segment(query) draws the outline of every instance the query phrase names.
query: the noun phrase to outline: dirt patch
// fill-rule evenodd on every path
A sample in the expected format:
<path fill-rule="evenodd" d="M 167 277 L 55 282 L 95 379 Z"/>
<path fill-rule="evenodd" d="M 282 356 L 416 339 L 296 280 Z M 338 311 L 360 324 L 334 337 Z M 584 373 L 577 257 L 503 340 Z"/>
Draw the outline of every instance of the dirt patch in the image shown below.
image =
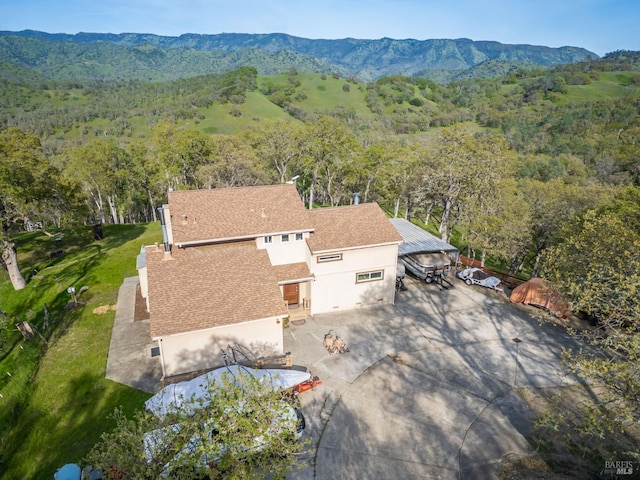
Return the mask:
<path fill-rule="evenodd" d="M 135 306 L 134 321 L 149 320 L 149 312 L 147 311 L 146 300 L 142 297 L 140 285 L 138 284 L 136 288 L 136 299 Z"/>
<path fill-rule="evenodd" d="M 97 315 L 105 314 L 106 313 L 110 311 L 115 311 L 116 309 L 116 305 L 105 305 L 97 307 L 92 311 L 92 312 Z"/>
<path fill-rule="evenodd" d="M 504 457 L 501 462 L 498 477 L 501 480 L 565 480 L 579 477 L 565 475 L 560 473 L 554 473 L 550 467 L 540 455 L 524 456 L 519 456 L 511 454 Z"/>

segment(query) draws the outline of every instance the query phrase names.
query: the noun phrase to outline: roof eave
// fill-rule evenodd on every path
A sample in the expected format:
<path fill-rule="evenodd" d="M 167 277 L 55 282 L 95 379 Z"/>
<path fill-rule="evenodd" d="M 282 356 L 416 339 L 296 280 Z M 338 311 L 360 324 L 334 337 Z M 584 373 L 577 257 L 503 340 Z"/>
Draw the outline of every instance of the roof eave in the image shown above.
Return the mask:
<path fill-rule="evenodd" d="M 268 236 L 275 236 L 284 234 L 309 233 L 314 232 L 314 229 L 299 229 L 297 230 L 292 230 L 277 232 L 257 233 L 239 236 L 223 237 L 189 241 L 175 242 L 175 245 L 180 248 L 203 245 L 236 241 L 251 240 Z"/>
<path fill-rule="evenodd" d="M 173 333 L 161 335 L 152 336 L 152 340 L 155 341 L 162 340 L 163 338 L 180 336 L 193 334 L 196 333 L 207 332 L 211 330 L 233 326 L 253 323 L 257 322 L 273 320 L 277 320 L 287 316 L 288 312 L 284 311 L 283 313 L 257 319 L 250 320 L 232 323 L 206 328 L 195 330 L 191 330 L 183 332 Z"/>
<path fill-rule="evenodd" d="M 328 249 L 318 250 L 315 251 L 309 246 L 312 255 L 316 255 L 328 253 L 347 251 L 360 249 L 394 245 L 399 245 L 403 242 L 400 240 L 397 241 L 380 243 L 376 244 L 369 244 L 357 246 L 345 247 L 340 247 Z"/>

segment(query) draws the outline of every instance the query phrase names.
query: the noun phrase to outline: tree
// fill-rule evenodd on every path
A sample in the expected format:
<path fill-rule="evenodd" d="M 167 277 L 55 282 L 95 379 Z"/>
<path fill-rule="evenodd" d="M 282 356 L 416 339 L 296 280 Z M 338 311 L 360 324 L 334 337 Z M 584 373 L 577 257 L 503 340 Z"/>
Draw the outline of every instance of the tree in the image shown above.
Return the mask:
<path fill-rule="evenodd" d="M 463 223 L 463 227 L 470 249 L 481 249 L 481 266 L 485 265 L 486 255 L 492 255 L 503 258 L 509 261 L 526 247 L 529 237 L 528 228 L 531 222 L 529 207 L 518 191 L 515 180 L 511 178 L 505 178 L 496 183 L 491 198 L 486 202 L 473 202 L 468 205 Z"/>
<path fill-rule="evenodd" d="M 599 327 L 586 334 L 593 348 L 575 353 L 565 352 L 564 360 L 569 369 L 583 378 L 590 384 L 605 388 L 598 405 L 589 404 L 583 408 L 580 420 L 575 427 L 584 438 L 603 438 L 607 433 L 620 432 L 640 421 L 640 323 L 640 304 L 637 297 L 640 292 L 640 258 L 637 253 L 640 248 L 640 190 L 636 187 L 623 191 L 617 200 L 605 208 L 587 211 L 577 222 L 567 223 L 562 231 L 562 241 L 546 251 L 543 257 L 543 273 L 564 295 L 572 304 L 574 310 L 597 320 Z M 548 413 L 547 418 L 558 420 L 563 412 L 556 412 L 556 416 Z"/>
<path fill-rule="evenodd" d="M 471 204 L 481 205 L 488 204 L 494 200 L 496 186 L 500 180 L 512 175 L 514 155 L 510 150 L 504 137 L 497 135 L 475 135 L 469 131 L 458 128 L 449 128 L 442 131 L 436 140 L 432 150 L 424 152 L 422 160 L 422 180 L 423 198 L 438 203 L 442 209 L 439 231 L 443 240 L 448 241 L 452 230 L 465 213 L 464 210 Z"/>
<path fill-rule="evenodd" d="M 215 152 L 210 159 L 196 167 L 194 177 L 198 188 L 224 188 L 264 184 L 267 180 L 267 175 L 256 154 L 249 144 L 240 136 L 227 135 L 218 138 Z"/>
<path fill-rule="evenodd" d="M 15 128 L 11 128 L 0 132 L 0 217 L 2 224 L 0 238 L 1 262 L 8 271 L 14 290 L 25 288 L 26 283 L 20 271 L 14 242 L 10 241 L 11 228 L 18 224 L 23 225 L 29 222 L 37 211 L 37 207 L 48 197 L 57 173 L 49 164 L 43 156 L 39 139 L 34 135 L 27 133 Z"/>
<path fill-rule="evenodd" d="M 302 137 L 303 156 L 302 160 L 308 182 L 309 208 L 313 208 L 317 188 L 321 187 L 322 200 L 328 200 L 332 206 L 340 204 L 340 199 L 345 196 L 345 186 L 342 181 L 352 167 L 355 155 L 359 150 L 359 145 L 354 135 L 341 123 L 327 116 L 321 116 L 318 121 L 307 125 Z"/>
<path fill-rule="evenodd" d="M 70 152 L 71 158 L 67 166 L 67 176 L 77 177 L 82 182 L 88 195 L 93 201 L 95 214 L 98 222 L 119 224 L 124 222 L 124 212 L 129 188 L 131 164 L 130 159 L 125 150 L 121 148 L 110 138 L 105 139 L 99 138 Z M 108 208 L 109 216 L 105 210 L 105 200 Z"/>
<path fill-rule="evenodd" d="M 215 152 L 215 146 L 210 137 L 193 130 L 179 130 L 176 126 L 166 123 L 161 123 L 154 128 L 153 145 L 154 152 L 161 162 L 165 184 L 165 190 L 184 188 L 198 188 L 196 173 L 197 168 L 210 162 Z"/>
<path fill-rule="evenodd" d="M 278 175 L 279 183 L 285 183 L 291 177 L 300 173 L 296 170 L 294 170 L 300 157 L 300 142 L 301 128 L 292 123 L 280 120 L 276 121 L 267 121 L 262 124 L 260 130 L 250 138 L 257 155 L 262 159 L 271 167 L 275 169 Z"/>
<path fill-rule="evenodd" d="M 573 219 L 576 215 L 580 215 L 589 208 L 594 208 L 608 199 L 612 191 L 597 185 L 588 185 L 568 184 L 563 179 L 557 178 L 547 182 L 543 182 L 535 180 L 527 180 L 520 183 L 521 198 L 528 203 L 531 214 L 531 222 L 529 227 L 530 237 L 528 250 L 533 254 L 532 269 L 532 275 L 538 275 L 541 256 L 545 249 L 556 244 L 558 240 L 558 233 L 560 226 Z"/>
<path fill-rule="evenodd" d="M 140 411 L 131 419 L 126 418 L 119 409 L 114 413 L 115 429 L 102 435 L 100 440 L 87 457 L 88 463 L 105 470 L 108 479 L 123 478 L 134 480 L 160 478 L 164 476 L 183 479 L 226 478 L 260 479 L 265 477 L 284 478 L 285 473 L 296 467 L 298 455 L 304 451 L 305 442 L 298 441 L 296 430 L 298 426 L 296 417 L 291 417 L 292 408 L 289 401 L 284 399 L 281 391 L 275 389 L 267 382 L 262 382 L 249 373 L 233 376 L 226 372 L 219 381 L 209 383 L 203 396 L 187 398 L 181 405 L 176 405 L 168 415 L 160 418 L 148 411 Z"/>

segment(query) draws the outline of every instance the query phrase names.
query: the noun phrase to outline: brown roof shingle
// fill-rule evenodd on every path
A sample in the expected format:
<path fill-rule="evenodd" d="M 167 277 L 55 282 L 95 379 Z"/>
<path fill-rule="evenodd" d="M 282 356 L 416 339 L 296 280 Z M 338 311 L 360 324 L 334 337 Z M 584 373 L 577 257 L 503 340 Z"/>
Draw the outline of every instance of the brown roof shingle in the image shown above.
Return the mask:
<path fill-rule="evenodd" d="M 313 277 L 306 262 L 299 263 L 279 265 L 272 267 L 278 282 L 284 283 L 299 280 L 309 279 Z"/>
<path fill-rule="evenodd" d="M 304 206 L 293 184 L 281 184 L 280 185 L 241 187 L 204 190 L 169 191 L 168 201 L 172 222 L 174 244 L 218 239 L 239 238 L 300 231 L 309 231 L 313 229 Z"/>
<path fill-rule="evenodd" d="M 158 337 L 211 328 L 286 314 L 287 310 L 266 250 L 257 250 L 253 241 L 182 249 L 174 248 L 170 259 L 165 259 L 162 248 L 146 247 L 151 336 Z"/>
<path fill-rule="evenodd" d="M 328 208 L 321 208 L 308 211 L 310 218 L 315 230 L 307 241 L 310 249 L 314 253 L 371 245 L 376 245 L 402 242 L 402 238 L 380 207 L 375 202 L 356 205 Z"/>

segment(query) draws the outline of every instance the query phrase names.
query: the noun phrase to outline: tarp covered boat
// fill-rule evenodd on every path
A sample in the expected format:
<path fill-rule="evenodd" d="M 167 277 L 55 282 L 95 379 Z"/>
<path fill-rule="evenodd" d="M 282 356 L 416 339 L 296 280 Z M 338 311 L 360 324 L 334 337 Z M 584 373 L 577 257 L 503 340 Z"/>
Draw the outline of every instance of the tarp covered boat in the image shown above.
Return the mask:
<path fill-rule="evenodd" d="M 243 375 L 252 375 L 263 383 L 267 383 L 275 389 L 287 390 L 311 379 L 310 373 L 296 370 L 274 369 L 254 369 L 238 365 L 231 365 L 210 371 L 191 380 L 168 385 L 144 403 L 146 408 L 160 418 L 164 417 L 168 414 L 173 412 L 178 413 L 190 399 L 196 400 L 206 398 L 208 386 L 219 381 L 225 373 L 234 378 L 239 378 Z"/>

